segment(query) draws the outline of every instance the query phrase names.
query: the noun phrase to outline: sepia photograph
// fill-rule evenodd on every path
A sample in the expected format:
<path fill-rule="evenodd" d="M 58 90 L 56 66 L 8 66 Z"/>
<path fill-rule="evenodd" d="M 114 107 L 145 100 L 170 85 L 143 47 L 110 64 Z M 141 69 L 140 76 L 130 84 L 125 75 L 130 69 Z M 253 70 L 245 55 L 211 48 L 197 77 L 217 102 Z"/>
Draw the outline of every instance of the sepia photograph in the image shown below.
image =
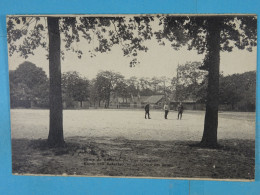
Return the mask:
<path fill-rule="evenodd" d="M 248 14 L 204 15 L 184 15 L 162 14 L 132 15 L 10 15 L 6 17 L 7 29 L 10 99 L 12 159 L 12 174 L 17 175 L 42 175 L 65 176 L 182 179 L 204 179 L 242 181 L 253 181 L 255 177 L 255 141 L 257 38 L 257 16 Z"/>

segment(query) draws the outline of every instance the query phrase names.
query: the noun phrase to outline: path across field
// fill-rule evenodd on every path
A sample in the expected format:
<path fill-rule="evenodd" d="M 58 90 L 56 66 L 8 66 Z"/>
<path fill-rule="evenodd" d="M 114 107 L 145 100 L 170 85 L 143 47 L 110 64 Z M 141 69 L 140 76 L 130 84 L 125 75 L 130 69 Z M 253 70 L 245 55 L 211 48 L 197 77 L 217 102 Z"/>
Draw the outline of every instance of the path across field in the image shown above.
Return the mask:
<path fill-rule="evenodd" d="M 163 111 L 150 110 L 152 120 L 144 119 L 144 110 L 116 110 L 110 109 L 106 110 L 102 109 L 90 110 L 63 110 L 64 137 L 80 136 L 89 137 L 100 137 L 123 138 L 134 140 L 159 140 L 163 141 L 180 140 L 186 140 L 199 141 L 201 138 L 203 133 L 204 117 L 205 113 L 201 111 L 185 111 L 183 115 L 183 120 L 177 120 L 177 113 L 173 111 L 170 112 L 168 116 L 168 120 L 165 120 Z M 12 138 L 46 139 L 48 135 L 49 125 L 49 110 L 19 109 L 13 109 L 11 112 L 11 120 Z M 255 113 L 221 112 L 219 115 L 218 139 L 249 139 L 253 140 L 255 136 Z"/>

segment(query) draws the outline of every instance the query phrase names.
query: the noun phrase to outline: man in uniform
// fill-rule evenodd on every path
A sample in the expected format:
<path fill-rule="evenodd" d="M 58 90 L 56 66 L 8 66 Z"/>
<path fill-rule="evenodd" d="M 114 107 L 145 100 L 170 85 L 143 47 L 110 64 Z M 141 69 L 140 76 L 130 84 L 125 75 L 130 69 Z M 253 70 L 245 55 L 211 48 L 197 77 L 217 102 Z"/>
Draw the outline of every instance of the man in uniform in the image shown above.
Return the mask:
<path fill-rule="evenodd" d="M 148 103 L 145 107 L 145 118 L 146 120 L 146 115 L 148 115 L 148 119 L 152 119 L 150 118 L 149 109 L 149 105 Z"/>

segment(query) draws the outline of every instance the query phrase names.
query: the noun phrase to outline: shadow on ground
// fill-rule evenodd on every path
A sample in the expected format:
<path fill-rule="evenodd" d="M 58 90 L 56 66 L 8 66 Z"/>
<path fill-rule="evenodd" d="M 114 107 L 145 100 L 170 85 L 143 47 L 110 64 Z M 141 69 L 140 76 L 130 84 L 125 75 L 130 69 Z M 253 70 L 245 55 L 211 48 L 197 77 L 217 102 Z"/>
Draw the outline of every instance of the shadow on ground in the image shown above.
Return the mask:
<path fill-rule="evenodd" d="M 192 141 L 171 141 L 129 140 L 122 138 L 112 139 L 107 137 L 97 138 L 71 137 L 66 139 L 66 145 L 62 148 L 49 148 L 45 140 L 12 139 L 12 167 L 13 173 L 24 174 L 78 175 L 95 176 L 158 177 L 206 178 L 223 179 L 254 179 L 255 153 L 255 143 L 251 140 L 219 140 L 220 148 L 216 149 L 209 149 L 189 146 L 196 143 Z"/>

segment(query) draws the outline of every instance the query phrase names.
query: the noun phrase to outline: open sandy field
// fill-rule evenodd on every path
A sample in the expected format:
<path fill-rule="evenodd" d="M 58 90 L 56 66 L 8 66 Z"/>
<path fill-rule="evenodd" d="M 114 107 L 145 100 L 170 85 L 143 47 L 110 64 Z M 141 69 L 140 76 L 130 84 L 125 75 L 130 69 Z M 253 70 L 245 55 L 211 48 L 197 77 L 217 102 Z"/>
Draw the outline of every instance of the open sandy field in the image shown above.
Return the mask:
<path fill-rule="evenodd" d="M 122 138 L 134 140 L 158 140 L 162 141 L 179 140 L 188 140 L 199 141 L 201 138 L 203 133 L 204 117 L 205 113 L 201 111 L 188 111 L 184 112 L 182 120 L 177 120 L 177 113 L 173 111 L 170 112 L 166 121 L 163 117 L 163 111 L 150 110 L 152 120 L 144 119 L 144 110 L 108 110 L 100 109 L 98 110 L 64 110 L 63 114 L 64 126 L 64 137 L 78 136 L 91 137 L 99 137 Z M 49 110 L 16 109 L 11 111 L 11 126 L 12 138 L 44 139 L 48 137 L 49 121 Z M 255 136 L 255 113 L 224 112 L 219 114 L 218 139 L 249 139 L 253 140 Z"/>

